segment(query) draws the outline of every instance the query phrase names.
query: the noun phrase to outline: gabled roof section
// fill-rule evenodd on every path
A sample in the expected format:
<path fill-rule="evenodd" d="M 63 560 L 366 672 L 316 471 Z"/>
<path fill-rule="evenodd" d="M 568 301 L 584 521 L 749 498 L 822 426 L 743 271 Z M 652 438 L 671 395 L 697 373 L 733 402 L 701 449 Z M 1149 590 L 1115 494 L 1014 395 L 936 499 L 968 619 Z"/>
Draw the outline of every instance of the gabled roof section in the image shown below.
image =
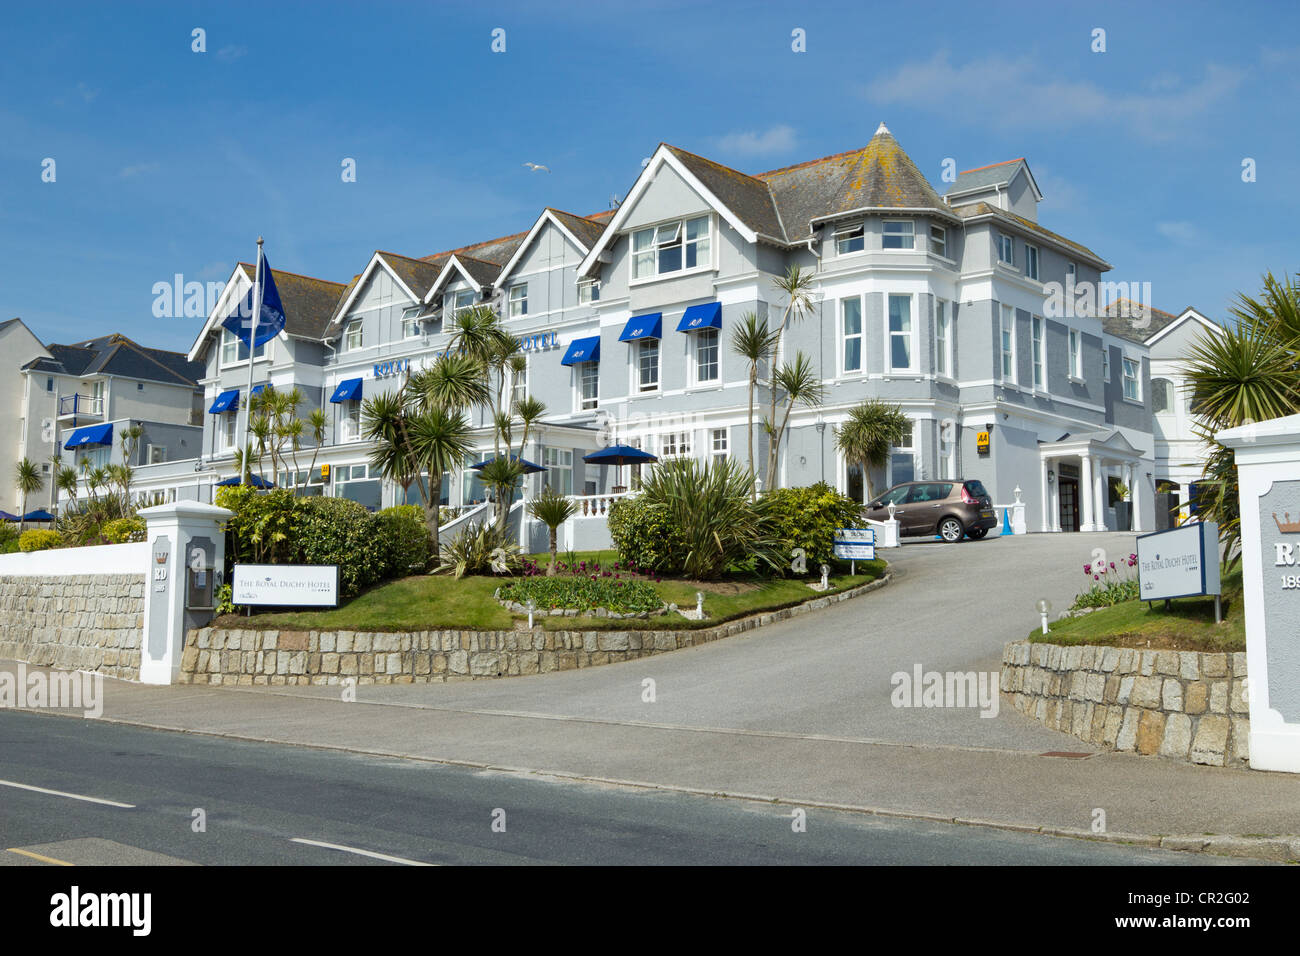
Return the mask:
<path fill-rule="evenodd" d="M 403 288 L 416 303 L 423 302 L 424 295 L 437 279 L 440 271 L 437 265 L 428 261 L 376 250 L 363 271 L 347 283 L 338 299 L 322 337 L 329 338 L 336 334 L 340 325 L 368 280 L 379 269 L 385 269 Z"/>
<path fill-rule="evenodd" d="M 1102 271 L 1111 270 L 1111 265 L 1087 247 L 1046 229 L 1034 222 L 983 202 L 978 202 L 956 207 L 952 211 L 962 219 L 967 221 L 983 217 L 990 217 L 1007 225 L 1027 231 L 1037 237 L 1054 243 L 1078 257 L 1087 259 Z"/>
<path fill-rule="evenodd" d="M 462 252 L 453 254 L 448 258 L 437 278 L 422 300 L 427 304 L 433 301 L 437 293 L 443 288 L 453 275 L 458 274 L 478 292 L 491 286 L 501 271 L 501 265 L 497 263 L 478 259 Z"/>
<path fill-rule="evenodd" d="M 604 225 L 566 212 L 547 207 L 543 211 L 525 237 L 518 245 L 514 253 L 501 269 L 494 281 L 497 288 L 501 288 L 504 282 L 522 258 L 524 253 L 540 233 L 547 223 L 551 223 L 576 245 L 584 257 L 599 238 L 604 229 Z"/>
<path fill-rule="evenodd" d="M 788 241 L 780 215 L 767 184 L 760 178 L 745 174 L 675 146 L 664 144 L 663 148 L 670 152 L 719 203 L 742 220 L 755 235 L 784 242 Z"/>
<path fill-rule="evenodd" d="M 865 147 L 761 174 L 754 178 L 767 182 L 790 236 L 790 241 L 798 241 L 810 234 L 816 222 L 856 211 L 907 210 L 912 211 L 931 210 L 946 218 L 954 218 L 951 211 L 885 125 L 881 123 L 872 139 Z"/>
<path fill-rule="evenodd" d="M 946 197 L 950 198 L 1011 184 L 1020 172 L 1024 172 L 1037 201 L 1042 201 L 1043 196 L 1025 158 L 1021 157 L 1015 159 L 961 172 L 956 180 L 945 193 Z"/>
<path fill-rule="evenodd" d="M 182 353 L 145 347 L 120 334 L 111 334 L 71 345 L 54 344 L 48 347 L 50 358 L 38 358 L 26 364 L 24 369 L 76 376 L 110 375 L 131 379 L 194 387 L 203 372 L 203 364 L 189 361 Z"/>
<path fill-rule="evenodd" d="M 285 312 L 285 327 L 282 334 L 320 341 L 323 337 L 346 286 L 332 281 L 271 269 Z M 232 299 L 237 295 L 242 296 L 254 280 L 256 266 L 246 263 L 239 263 L 186 357 L 191 361 L 198 360 L 210 335 L 233 309 Z"/>
<path fill-rule="evenodd" d="M 1098 310 L 1104 333 L 1139 344 L 1145 344 L 1152 336 L 1168 327 L 1178 320 L 1178 316 L 1127 298 L 1120 298 Z M 1148 320 L 1138 329 L 1133 322 L 1135 318 Z"/>

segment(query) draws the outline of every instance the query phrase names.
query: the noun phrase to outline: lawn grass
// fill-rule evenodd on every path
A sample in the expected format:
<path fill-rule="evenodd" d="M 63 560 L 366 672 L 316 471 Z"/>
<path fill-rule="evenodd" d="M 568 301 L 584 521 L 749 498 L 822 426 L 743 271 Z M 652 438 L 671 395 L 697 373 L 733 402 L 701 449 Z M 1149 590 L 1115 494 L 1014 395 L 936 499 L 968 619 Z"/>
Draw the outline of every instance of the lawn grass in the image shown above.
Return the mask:
<path fill-rule="evenodd" d="M 503 578 L 470 575 L 458 581 L 449 575 L 418 575 L 379 584 L 335 609 L 223 615 L 213 622 L 213 627 L 294 630 L 354 630 L 387 632 L 443 629 L 508 630 L 523 616 L 509 612 L 492 597 Z M 695 608 L 697 591 L 703 591 L 706 620 L 692 621 L 675 614 L 628 619 L 547 617 L 536 620 L 537 625 L 552 630 L 692 629 L 712 626 L 738 617 L 787 607 L 822 596 L 807 585 L 818 578 L 758 580 L 748 575 L 732 575 L 718 582 L 698 582 L 668 578 L 654 584 L 663 601 L 687 609 Z M 885 572 L 885 561 L 857 562 L 857 574 L 830 575 L 833 593 L 873 581 Z M 574 561 L 599 562 L 606 571 L 619 559 L 614 551 L 576 553 Z M 544 566 L 550 560 L 546 554 L 531 556 Z M 559 560 L 567 563 L 567 556 L 561 553 Z"/>
<path fill-rule="evenodd" d="M 1089 644 L 1094 645 L 1215 652 L 1245 651 L 1245 625 L 1240 570 L 1222 577 L 1222 624 L 1214 623 L 1214 597 L 1174 599 L 1166 612 L 1163 601 L 1148 602 L 1135 600 L 1096 610 L 1084 616 L 1051 622 L 1047 636 L 1037 627 L 1028 635 L 1031 642 L 1071 645 Z"/>

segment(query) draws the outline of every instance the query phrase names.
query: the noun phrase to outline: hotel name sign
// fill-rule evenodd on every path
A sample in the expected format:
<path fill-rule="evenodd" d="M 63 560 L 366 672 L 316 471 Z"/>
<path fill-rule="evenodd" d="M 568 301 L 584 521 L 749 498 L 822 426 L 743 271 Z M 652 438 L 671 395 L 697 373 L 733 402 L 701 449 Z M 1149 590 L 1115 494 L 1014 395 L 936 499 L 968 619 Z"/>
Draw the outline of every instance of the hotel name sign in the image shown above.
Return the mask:
<path fill-rule="evenodd" d="M 531 352 L 548 351 L 559 347 L 558 332 L 543 332 L 524 336 L 518 338 L 521 351 L 526 353 Z M 410 357 L 383 361 L 373 364 L 373 376 L 377 379 L 398 376 L 408 373 L 411 369 Z M 451 352 L 451 346 L 433 354 L 435 359 Z"/>

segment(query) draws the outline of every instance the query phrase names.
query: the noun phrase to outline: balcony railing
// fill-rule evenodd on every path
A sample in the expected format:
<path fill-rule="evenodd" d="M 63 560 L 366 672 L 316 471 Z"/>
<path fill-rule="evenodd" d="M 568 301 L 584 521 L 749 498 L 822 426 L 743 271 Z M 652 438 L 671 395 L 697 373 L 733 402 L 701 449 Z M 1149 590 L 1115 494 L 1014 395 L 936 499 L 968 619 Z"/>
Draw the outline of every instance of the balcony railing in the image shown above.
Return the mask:
<path fill-rule="evenodd" d="M 636 493 L 621 492 L 610 494 L 583 496 L 570 496 L 570 498 L 578 507 L 575 518 L 606 518 L 610 507 L 616 501 L 631 497 Z"/>
<path fill-rule="evenodd" d="M 102 397 L 96 397 L 77 394 L 60 396 L 59 411 L 60 417 L 69 416 L 103 417 L 104 411 L 104 401 Z"/>

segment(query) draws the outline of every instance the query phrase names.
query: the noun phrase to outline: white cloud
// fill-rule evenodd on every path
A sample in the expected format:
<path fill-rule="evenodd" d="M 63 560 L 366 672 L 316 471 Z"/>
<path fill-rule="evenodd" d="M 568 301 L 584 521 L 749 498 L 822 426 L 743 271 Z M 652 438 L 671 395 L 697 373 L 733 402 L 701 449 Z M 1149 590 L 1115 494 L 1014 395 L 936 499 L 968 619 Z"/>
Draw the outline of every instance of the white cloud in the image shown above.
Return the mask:
<path fill-rule="evenodd" d="M 761 155 L 791 151 L 796 145 L 795 129 L 787 125 L 777 125 L 762 131 L 739 131 L 730 133 L 721 137 L 717 140 L 718 149 L 724 152 L 748 155 Z"/>
<path fill-rule="evenodd" d="M 158 163 L 154 162 L 150 163 L 145 163 L 129 165 L 120 170 L 119 174 L 120 178 L 131 178 L 156 171 L 160 168 Z"/>
<path fill-rule="evenodd" d="M 1182 132 L 1188 124 L 1235 93 L 1243 84 L 1244 72 L 1213 64 L 1206 65 L 1201 80 L 1187 84 L 1171 73 L 1163 73 L 1144 91 L 1114 92 L 1092 82 L 1061 80 L 1050 67 L 1030 57 L 1011 58 L 997 55 L 953 65 L 948 51 L 940 51 L 928 60 L 906 63 L 891 75 L 872 81 L 864 93 L 877 104 L 897 104 L 925 110 L 946 110 L 953 118 L 1004 128 L 1029 127 L 1076 129 L 1086 126 L 1100 134 L 1123 129 L 1148 140 L 1170 139 Z M 1007 99 L 1007 90 L 1015 90 L 1014 103 Z"/>
<path fill-rule="evenodd" d="M 247 52 L 247 48 L 241 45 L 232 45 L 221 47 L 216 53 L 217 58 L 223 61 L 232 61 L 243 57 Z"/>
<path fill-rule="evenodd" d="M 1186 221 L 1169 221 L 1157 223 L 1157 231 L 1166 238 L 1176 242 L 1192 244 L 1200 239 L 1200 231 L 1193 223 Z"/>

